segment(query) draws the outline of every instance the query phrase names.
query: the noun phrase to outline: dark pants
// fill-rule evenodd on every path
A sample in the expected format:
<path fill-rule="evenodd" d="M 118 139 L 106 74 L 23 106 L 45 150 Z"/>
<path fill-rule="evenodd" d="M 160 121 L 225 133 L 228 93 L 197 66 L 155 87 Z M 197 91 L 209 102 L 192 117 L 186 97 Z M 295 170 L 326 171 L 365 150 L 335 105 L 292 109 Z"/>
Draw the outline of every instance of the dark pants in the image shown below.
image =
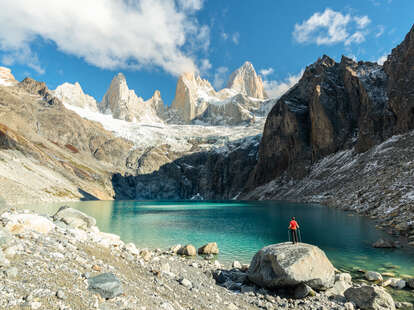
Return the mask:
<path fill-rule="evenodd" d="M 291 235 L 291 239 L 293 243 L 297 243 L 298 241 L 298 239 L 297 230 L 295 230 L 291 229 L 290 231 Z"/>

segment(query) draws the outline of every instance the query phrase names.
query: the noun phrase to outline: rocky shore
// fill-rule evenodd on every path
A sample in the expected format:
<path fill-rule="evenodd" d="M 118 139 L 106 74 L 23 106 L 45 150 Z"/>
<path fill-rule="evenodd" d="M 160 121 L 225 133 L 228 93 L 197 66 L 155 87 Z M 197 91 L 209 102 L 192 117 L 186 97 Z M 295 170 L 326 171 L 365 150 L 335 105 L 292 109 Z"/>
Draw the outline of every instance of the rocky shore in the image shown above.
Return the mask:
<path fill-rule="evenodd" d="M 288 244 L 271 245 L 258 252 L 252 261 L 251 266 L 241 264 L 236 261 L 229 265 L 221 264 L 214 253 L 220 252 L 216 244 L 210 243 L 198 249 L 199 257 L 194 246 L 176 245 L 167 250 L 155 249 L 139 249 L 132 243 L 125 244 L 119 236 L 98 231 L 95 219 L 68 207 L 60 209 L 54 216 L 39 215 L 27 210 L 4 209 L 0 211 L 0 309 L 7 309 L 149 309 L 177 310 L 182 309 L 313 309 L 317 310 L 340 309 L 395 309 L 394 301 L 383 287 L 377 274 L 369 274 L 374 285 L 353 281 L 350 274 L 340 272 L 334 268 L 321 250 L 314 246 L 301 244 L 295 246 Z M 396 303 L 397 308 L 410 309 L 411 304 Z M 414 284 L 406 282 L 405 287 Z"/>

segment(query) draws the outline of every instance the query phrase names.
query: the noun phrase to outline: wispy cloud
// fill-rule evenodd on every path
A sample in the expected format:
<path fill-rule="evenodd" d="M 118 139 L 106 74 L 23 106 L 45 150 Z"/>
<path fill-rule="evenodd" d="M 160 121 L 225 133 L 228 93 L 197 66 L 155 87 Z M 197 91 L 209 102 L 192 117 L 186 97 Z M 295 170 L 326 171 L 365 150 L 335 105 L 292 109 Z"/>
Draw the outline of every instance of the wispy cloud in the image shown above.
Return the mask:
<path fill-rule="evenodd" d="M 24 45 L 19 48 L 13 49 L 8 49 L 4 56 L 0 59 L 2 63 L 7 66 L 11 66 L 15 64 L 22 64 L 27 66 L 32 69 L 36 72 L 41 75 L 45 73 L 45 69 L 41 65 L 37 55 L 32 52 L 28 45 Z"/>
<path fill-rule="evenodd" d="M 290 75 L 286 78 L 285 79 L 280 81 L 276 80 L 264 80 L 264 87 L 267 93 L 270 98 L 278 98 L 280 97 L 299 81 L 303 74 L 304 70 L 301 71 L 301 72 L 296 75 Z"/>
<path fill-rule="evenodd" d="M 350 14 L 346 14 L 346 15 L 328 8 L 323 12 L 316 12 L 308 19 L 299 24 L 295 24 L 293 36 L 296 41 L 300 43 L 315 43 L 318 45 L 329 45 L 339 43 L 343 43 L 346 45 L 353 43 L 360 43 L 364 41 L 367 31 L 364 30 L 370 22 L 369 16 L 353 16 Z"/>
<path fill-rule="evenodd" d="M 274 73 L 274 69 L 270 67 L 268 68 L 266 68 L 259 71 L 260 74 L 264 77 L 265 77 L 273 73 Z"/>
<path fill-rule="evenodd" d="M 232 35 L 232 39 L 233 43 L 237 45 L 239 44 L 240 34 L 237 32 Z"/>
<path fill-rule="evenodd" d="M 214 75 L 213 84 L 214 88 L 218 90 L 224 87 L 226 82 L 227 75 L 229 70 L 228 68 L 223 66 L 216 69 L 216 71 Z"/>
<path fill-rule="evenodd" d="M 15 62 L 24 62 L 38 72 L 43 70 L 31 48 L 32 44 L 41 38 L 56 45 L 59 51 L 82 58 L 88 63 L 104 69 L 134 69 L 158 67 L 172 74 L 177 75 L 183 72 L 196 70 L 198 61 L 194 56 L 198 49 L 204 52 L 209 48 L 209 26 L 200 25 L 194 13 L 203 7 L 203 0 L 137 0 L 133 1 L 107 0 L 83 0 L 81 9 L 76 1 L 68 0 L 38 0 L 36 3 L 24 0 L 14 0 L 12 1 L 0 1 L 0 50 L 8 54 L 9 59 L 15 55 Z M 24 58 L 22 54 L 32 56 Z"/>
<path fill-rule="evenodd" d="M 383 25 L 379 25 L 378 27 L 378 31 L 375 35 L 376 38 L 377 36 L 377 38 L 383 35 L 384 31 L 385 31 L 385 27 Z"/>

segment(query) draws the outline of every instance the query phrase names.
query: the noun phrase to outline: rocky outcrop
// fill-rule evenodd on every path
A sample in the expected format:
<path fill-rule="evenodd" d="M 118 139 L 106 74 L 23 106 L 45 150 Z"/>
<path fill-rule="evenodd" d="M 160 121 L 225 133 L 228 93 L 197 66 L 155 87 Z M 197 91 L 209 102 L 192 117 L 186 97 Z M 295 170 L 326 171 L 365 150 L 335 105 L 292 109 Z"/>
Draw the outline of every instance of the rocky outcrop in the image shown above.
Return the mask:
<path fill-rule="evenodd" d="M 246 61 L 242 66 L 231 74 L 229 80 L 227 84 L 227 88 L 235 90 L 236 92 L 244 94 L 244 95 L 260 99 L 264 99 L 268 97 L 264 89 L 263 84 L 261 77 L 257 75 L 255 70 L 253 66 L 250 62 Z"/>
<path fill-rule="evenodd" d="M 124 120 L 131 122 L 151 122 L 162 123 L 162 121 L 157 113 L 162 113 L 163 105 L 160 92 L 157 90 L 152 98 L 146 101 L 136 95 L 134 90 L 129 89 L 124 75 L 121 73 L 114 77 L 110 85 L 110 86 L 99 105 L 99 109 L 102 113 L 111 114 L 114 118 Z"/>
<path fill-rule="evenodd" d="M 294 287 L 300 284 L 305 284 L 314 289 L 319 290 L 325 290 L 332 287 L 335 281 L 335 270 L 333 266 L 322 250 L 315 246 L 303 243 L 293 244 L 289 242 L 267 246 L 256 253 L 251 262 L 248 272 L 249 280 L 262 287 L 273 289 L 283 287 Z"/>
<path fill-rule="evenodd" d="M 87 215 L 83 213 L 78 210 L 71 208 L 67 206 L 62 206 L 53 216 L 54 221 L 62 221 L 67 225 L 73 228 L 77 228 L 86 230 L 86 229 L 91 227 L 96 226 L 96 221 L 94 218 Z"/>
<path fill-rule="evenodd" d="M 216 93 L 214 89 L 208 81 L 193 73 L 184 73 L 179 78 L 176 89 L 175 97 L 170 107 L 177 112 L 184 122 L 188 123 L 205 111 L 208 105 L 209 99 L 216 97 Z"/>
<path fill-rule="evenodd" d="M 65 83 L 57 87 L 53 92 L 56 97 L 61 100 L 63 104 L 74 106 L 91 110 L 92 111 L 98 111 L 97 104 L 96 100 L 91 96 L 85 94 L 82 89 L 79 83 L 75 81 L 75 84 Z"/>

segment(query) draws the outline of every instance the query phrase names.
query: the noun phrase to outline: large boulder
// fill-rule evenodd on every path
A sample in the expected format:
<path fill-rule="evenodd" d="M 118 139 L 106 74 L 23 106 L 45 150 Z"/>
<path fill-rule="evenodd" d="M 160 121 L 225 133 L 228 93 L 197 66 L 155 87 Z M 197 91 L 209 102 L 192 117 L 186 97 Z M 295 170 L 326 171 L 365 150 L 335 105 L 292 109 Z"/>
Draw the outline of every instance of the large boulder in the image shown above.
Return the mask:
<path fill-rule="evenodd" d="M 96 222 L 95 218 L 89 216 L 78 210 L 71 208 L 67 206 L 62 206 L 53 216 L 54 221 L 61 221 L 73 228 L 85 229 L 90 228 L 96 225 Z"/>
<path fill-rule="evenodd" d="M 303 283 L 316 290 L 326 290 L 334 285 L 335 277 L 335 269 L 323 251 L 317 247 L 312 245 L 301 243 L 294 245 L 290 243 L 282 243 L 267 246 L 256 253 L 251 262 L 248 272 L 249 280 L 260 286 L 272 289 L 282 287 L 293 287 Z"/>
<path fill-rule="evenodd" d="M 371 245 L 375 248 L 394 248 L 396 247 L 394 242 L 390 240 L 386 240 L 382 238 L 381 238 Z"/>
<path fill-rule="evenodd" d="M 395 310 L 395 305 L 393 300 L 390 294 L 386 292 L 384 288 L 375 286 L 361 286 L 363 287 L 351 288 L 347 289 L 344 294 L 347 300 L 354 303 L 358 307 L 362 310 Z"/>
<path fill-rule="evenodd" d="M 200 255 L 207 254 L 217 254 L 219 253 L 219 249 L 216 242 L 211 242 L 209 243 L 204 245 L 198 249 L 198 254 L 202 254 Z"/>

